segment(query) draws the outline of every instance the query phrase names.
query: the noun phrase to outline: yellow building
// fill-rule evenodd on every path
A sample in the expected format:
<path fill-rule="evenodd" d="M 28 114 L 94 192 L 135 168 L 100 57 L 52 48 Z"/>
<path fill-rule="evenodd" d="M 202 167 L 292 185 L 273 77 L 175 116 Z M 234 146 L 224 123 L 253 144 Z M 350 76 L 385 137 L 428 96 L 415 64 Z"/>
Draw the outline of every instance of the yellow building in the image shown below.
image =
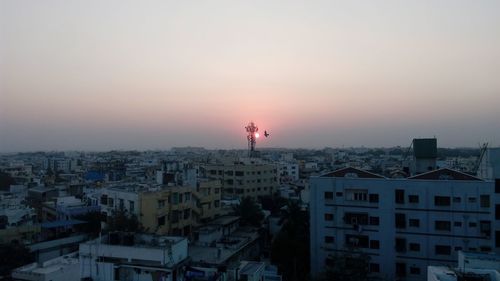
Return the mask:
<path fill-rule="evenodd" d="M 207 165 L 203 167 L 204 169 L 205 176 L 213 179 L 220 180 L 222 184 L 223 196 L 240 198 L 249 196 L 255 199 L 259 197 L 271 195 L 278 190 L 279 185 L 278 180 L 278 174 L 276 165 L 260 163 L 248 163 L 235 161 L 231 163 L 211 165 Z"/>
<path fill-rule="evenodd" d="M 139 194 L 140 210 L 139 221 L 144 228 L 146 232 L 159 234 L 178 235 L 182 235 L 187 236 L 191 234 L 193 228 L 202 222 L 212 219 L 220 215 L 220 210 L 221 188 L 220 181 L 215 180 L 200 180 L 197 187 L 185 186 L 170 186 L 155 190 L 144 190 Z"/>

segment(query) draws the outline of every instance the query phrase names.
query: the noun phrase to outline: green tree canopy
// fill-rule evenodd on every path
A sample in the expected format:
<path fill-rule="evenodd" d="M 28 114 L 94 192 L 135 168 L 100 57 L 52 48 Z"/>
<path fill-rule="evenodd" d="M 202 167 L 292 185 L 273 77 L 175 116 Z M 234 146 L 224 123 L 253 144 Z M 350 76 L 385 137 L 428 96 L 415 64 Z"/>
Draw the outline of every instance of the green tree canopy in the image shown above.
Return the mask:
<path fill-rule="evenodd" d="M 240 216 L 240 221 L 241 225 L 247 225 L 251 226 L 260 227 L 263 219 L 264 215 L 261 209 L 251 197 L 245 197 L 241 199 L 241 203 L 233 208 L 235 215 Z"/>
<path fill-rule="evenodd" d="M 370 257 L 356 249 L 348 248 L 345 252 L 336 254 L 330 256 L 328 264 L 321 280 L 328 281 L 369 281 L 369 265 Z"/>
<path fill-rule="evenodd" d="M 285 280 L 296 281 L 308 279 L 310 268 L 309 259 L 310 255 L 309 240 L 309 215 L 307 211 L 302 210 L 298 203 L 289 203 L 287 210 L 286 221 L 282 229 L 273 242 L 271 252 L 271 257 L 272 263 L 277 265 Z"/>
<path fill-rule="evenodd" d="M 114 210 L 111 217 L 108 220 L 106 231 L 113 231 L 134 232 L 138 232 L 142 230 L 136 215 L 132 215 L 128 214 L 125 210 Z"/>

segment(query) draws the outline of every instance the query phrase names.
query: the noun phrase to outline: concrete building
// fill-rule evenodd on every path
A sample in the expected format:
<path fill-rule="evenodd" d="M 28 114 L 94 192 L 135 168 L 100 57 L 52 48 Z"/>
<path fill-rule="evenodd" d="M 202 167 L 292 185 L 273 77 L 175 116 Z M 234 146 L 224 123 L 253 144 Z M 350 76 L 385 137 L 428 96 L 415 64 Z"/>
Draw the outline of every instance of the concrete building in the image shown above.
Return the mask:
<path fill-rule="evenodd" d="M 495 148 L 488 148 L 485 152 L 482 158 L 478 168 L 478 177 L 491 180 L 496 179 L 500 179 L 500 147 Z"/>
<path fill-rule="evenodd" d="M 80 256 L 80 277 L 83 280 L 106 281 L 111 280 L 138 280 L 145 281 L 162 280 L 169 281 L 182 280 L 182 267 L 188 260 L 188 243 L 187 238 L 166 236 L 159 236 L 144 234 L 110 233 L 110 234 L 88 242 L 80 244 L 79 254 Z"/>
<path fill-rule="evenodd" d="M 155 186 L 132 184 L 124 185 L 124 184 L 101 189 L 93 195 L 91 195 L 89 201 L 98 201 L 102 212 L 110 218 L 114 210 L 123 210 L 130 214 L 136 216 L 139 222 L 144 228 L 146 232 L 164 235 L 165 234 L 189 236 L 193 228 L 204 221 L 209 220 L 221 215 L 221 188 L 220 181 L 204 179 L 199 179 L 197 186 L 179 186 L 175 185 L 167 186 Z"/>
<path fill-rule="evenodd" d="M 62 256 L 40 263 L 32 263 L 13 270 L 11 275 L 14 280 L 41 281 L 58 281 L 79 280 L 80 272 L 80 264 L 77 251 L 73 253 Z"/>
<path fill-rule="evenodd" d="M 277 166 L 278 166 L 278 173 L 282 182 L 295 181 L 299 180 L 299 164 L 295 162 L 279 162 Z"/>
<path fill-rule="evenodd" d="M 390 179 L 355 168 L 345 168 L 317 177 L 311 177 L 310 217 L 311 221 L 311 275 L 316 276 L 323 271 L 331 256 L 342 252 L 351 247 L 358 248 L 371 257 L 370 270 L 373 275 L 394 280 L 424 280 L 427 266 L 439 264 L 455 265 L 458 252 L 462 250 L 481 252 L 500 252 L 500 198 L 498 194 L 500 187 L 491 181 L 486 181 L 470 175 L 447 169 L 441 169 L 402 179 Z"/>
<path fill-rule="evenodd" d="M 237 161 L 235 162 L 227 162 L 223 164 L 211 165 L 205 165 L 202 172 L 207 177 L 213 179 L 220 180 L 222 184 L 223 195 L 224 197 L 233 198 L 252 197 L 256 199 L 261 196 L 268 196 L 277 191 L 279 185 L 278 180 L 278 173 L 276 165 L 247 161 Z"/>
<path fill-rule="evenodd" d="M 429 266 L 427 269 L 427 281 L 463 281 L 467 280 L 480 281 L 500 281 L 500 256 L 495 254 L 488 254 L 472 252 L 466 252 L 460 251 L 458 255 L 458 267 L 453 268 L 441 266 Z"/>

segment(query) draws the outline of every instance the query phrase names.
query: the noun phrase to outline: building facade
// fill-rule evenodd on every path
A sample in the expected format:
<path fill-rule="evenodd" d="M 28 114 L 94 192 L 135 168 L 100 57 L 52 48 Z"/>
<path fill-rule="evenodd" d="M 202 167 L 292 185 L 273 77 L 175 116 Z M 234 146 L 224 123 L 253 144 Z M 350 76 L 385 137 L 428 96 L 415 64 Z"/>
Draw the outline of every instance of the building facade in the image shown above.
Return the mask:
<path fill-rule="evenodd" d="M 232 162 L 234 163 L 229 163 L 214 165 L 207 165 L 203 167 L 204 172 L 206 177 L 213 179 L 220 180 L 222 184 L 223 197 L 234 198 L 251 197 L 255 199 L 262 196 L 268 196 L 276 192 L 279 187 L 277 165 L 258 163 Z"/>
<path fill-rule="evenodd" d="M 311 179 L 310 217 L 311 221 L 311 271 L 313 276 L 318 276 L 334 256 L 355 247 L 370 256 L 370 271 L 372 275 L 393 280 L 425 280 L 427 265 L 456 265 L 458 251 L 463 250 L 481 252 L 500 252 L 500 199 L 498 195 L 500 187 L 491 181 L 485 181 L 472 176 L 448 169 L 440 169 L 404 179 L 390 179 L 355 168 L 346 168 Z"/>

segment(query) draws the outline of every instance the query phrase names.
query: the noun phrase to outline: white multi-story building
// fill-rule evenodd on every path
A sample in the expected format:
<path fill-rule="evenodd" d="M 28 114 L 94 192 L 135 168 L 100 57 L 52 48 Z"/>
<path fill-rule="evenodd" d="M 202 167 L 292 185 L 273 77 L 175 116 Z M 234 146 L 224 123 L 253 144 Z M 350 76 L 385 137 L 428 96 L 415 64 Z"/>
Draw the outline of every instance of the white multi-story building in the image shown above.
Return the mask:
<path fill-rule="evenodd" d="M 299 164 L 295 162 L 279 162 L 278 167 L 278 173 L 282 180 L 295 181 L 299 180 Z"/>
<path fill-rule="evenodd" d="M 317 177 L 312 177 L 310 181 L 311 187 L 310 209 L 311 229 L 311 270 L 313 277 L 321 273 L 336 254 L 340 254 L 354 247 L 359 249 L 370 256 L 369 267 L 372 274 L 390 280 L 425 280 L 427 265 L 455 265 L 458 251 L 462 250 L 482 252 L 498 252 L 500 247 L 500 197 L 496 192 L 500 192 L 500 187 L 492 181 L 487 181 L 459 172 L 447 169 L 440 169 L 403 179 L 390 179 L 355 168 L 345 168 Z"/>
<path fill-rule="evenodd" d="M 148 281 L 158 280 L 171 281 L 180 280 L 182 265 L 188 260 L 188 243 L 187 239 L 182 237 L 158 236 L 143 234 L 111 233 L 110 234 L 89 242 L 80 244 L 79 254 L 80 256 L 80 278 L 83 280 L 107 281 L 108 280 L 135 280 Z"/>

